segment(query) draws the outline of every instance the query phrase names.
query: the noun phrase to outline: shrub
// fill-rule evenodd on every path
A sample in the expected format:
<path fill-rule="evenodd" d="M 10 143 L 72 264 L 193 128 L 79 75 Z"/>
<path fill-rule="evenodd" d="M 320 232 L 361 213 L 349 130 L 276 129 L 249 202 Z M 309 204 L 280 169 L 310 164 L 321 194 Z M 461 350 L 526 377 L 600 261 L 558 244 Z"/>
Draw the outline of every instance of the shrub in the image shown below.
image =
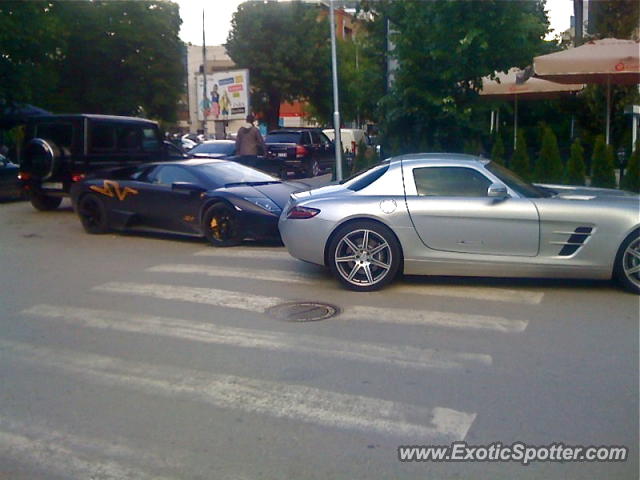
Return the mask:
<path fill-rule="evenodd" d="M 501 135 L 497 134 L 491 151 L 491 160 L 496 163 L 503 165 L 505 164 L 505 157 L 504 159 L 505 150 Z"/>
<path fill-rule="evenodd" d="M 511 161 L 511 169 L 525 180 L 529 180 L 531 177 L 529 157 L 528 157 L 526 141 L 523 132 L 519 131 L 517 135 L 517 146 L 513 154 Z"/>
<path fill-rule="evenodd" d="M 563 168 L 559 150 L 556 136 L 549 127 L 543 127 L 543 131 L 542 144 L 539 156 L 534 169 L 534 181 L 544 183 L 561 183 L 563 175 Z"/>
<path fill-rule="evenodd" d="M 570 157 L 567 163 L 564 176 L 564 184 L 585 186 L 586 169 L 584 162 L 584 151 L 578 138 L 576 139 L 571 147 Z"/>
<path fill-rule="evenodd" d="M 640 139 L 636 143 L 635 150 L 632 154 L 627 165 L 627 167 L 620 186 L 622 189 L 634 192 L 640 193 Z"/>
<path fill-rule="evenodd" d="M 592 158 L 592 169 L 591 186 L 607 188 L 616 188 L 616 182 L 614 170 L 614 153 L 612 147 L 605 144 L 604 137 L 601 135 L 597 137 Z"/>

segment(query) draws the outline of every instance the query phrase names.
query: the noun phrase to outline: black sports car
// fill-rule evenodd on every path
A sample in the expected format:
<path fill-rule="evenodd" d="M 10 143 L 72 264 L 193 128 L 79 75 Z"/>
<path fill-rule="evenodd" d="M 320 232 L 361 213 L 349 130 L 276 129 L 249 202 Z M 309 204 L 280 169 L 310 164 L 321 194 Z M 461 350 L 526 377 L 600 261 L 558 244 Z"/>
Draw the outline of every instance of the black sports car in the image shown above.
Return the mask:
<path fill-rule="evenodd" d="M 237 244 L 245 238 L 279 238 L 277 224 L 279 216 L 291 193 L 310 188 L 304 183 L 284 182 L 260 171 L 231 161 L 192 159 L 181 161 L 147 164 L 110 170 L 76 183 L 70 191 L 74 209 L 79 216 L 85 230 L 89 233 L 104 233 L 111 229 L 158 230 L 206 237 L 214 246 L 229 246 Z"/>

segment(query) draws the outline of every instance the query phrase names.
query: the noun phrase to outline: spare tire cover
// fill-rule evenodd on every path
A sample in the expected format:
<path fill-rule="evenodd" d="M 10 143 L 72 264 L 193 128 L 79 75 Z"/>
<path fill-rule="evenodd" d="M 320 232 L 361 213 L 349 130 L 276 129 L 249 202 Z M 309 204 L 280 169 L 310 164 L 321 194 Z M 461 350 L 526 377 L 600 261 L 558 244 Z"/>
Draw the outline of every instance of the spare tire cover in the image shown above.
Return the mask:
<path fill-rule="evenodd" d="M 27 143 L 22 158 L 22 170 L 30 173 L 35 178 L 45 180 L 54 175 L 60 156 L 60 150 L 52 141 L 39 138 L 34 138 Z"/>

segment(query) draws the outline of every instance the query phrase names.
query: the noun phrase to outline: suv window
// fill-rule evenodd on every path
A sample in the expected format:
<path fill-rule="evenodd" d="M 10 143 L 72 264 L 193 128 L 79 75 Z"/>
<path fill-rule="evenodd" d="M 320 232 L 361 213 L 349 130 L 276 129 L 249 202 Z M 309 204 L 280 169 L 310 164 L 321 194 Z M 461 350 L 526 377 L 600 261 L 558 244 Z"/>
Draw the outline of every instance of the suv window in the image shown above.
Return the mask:
<path fill-rule="evenodd" d="M 312 144 L 311 139 L 309 132 L 308 132 L 304 131 L 306 132 L 301 132 L 300 139 L 300 144 L 303 145 L 307 145 Z"/>
<path fill-rule="evenodd" d="M 38 123 L 35 127 L 34 137 L 50 140 L 60 148 L 71 150 L 73 142 L 73 125 L 70 123 Z"/>
<path fill-rule="evenodd" d="M 189 183 L 200 184 L 197 177 L 182 167 L 174 165 L 168 165 L 166 166 L 159 166 L 150 176 L 151 182 L 157 184 L 170 185 L 176 182 L 185 182 Z"/>
<path fill-rule="evenodd" d="M 140 128 L 133 126 L 122 126 L 117 128 L 118 149 L 124 151 L 140 151 L 142 147 L 142 142 Z"/>
<path fill-rule="evenodd" d="M 300 139 L 300 134 L 295 132 L 274 132 L 268 134 L 265 139 L 265 143 L 298 143 Z"/>
<path fill-rule="evenodd" d="M 413 173 L 417 191 L 419 196 L 438 196 L 461 197 L 486 197 L 488 188 L 491 184 L 491 181 L 479 172 L 471 168 L 459 167 L 425 167 L 413 169 Z"/>
<path fill-rule="evenodd" d="M 157 135 L 157 131 L 152 128 L 145 128 L 142 130 L 143 136 L 143 147 L 144 151 L 156 151 L 160 150 L 160 142 Z"/>
<path fill-rule="evenodd" d="M 91 151 L 97 151 L 101 152 L 110 151 L 114 151 L 116 147 L 116 127 L 112 124 L 95 122 L 91 125 L 89 142 Z"/>
<path fill-rule="evenodd" d="M 311 131 L 310 134 L 311 132 L 312 143 L 318 145 L 316 144 L 321 144 L 321 140 L 320 135 L 318 131 Z"/>

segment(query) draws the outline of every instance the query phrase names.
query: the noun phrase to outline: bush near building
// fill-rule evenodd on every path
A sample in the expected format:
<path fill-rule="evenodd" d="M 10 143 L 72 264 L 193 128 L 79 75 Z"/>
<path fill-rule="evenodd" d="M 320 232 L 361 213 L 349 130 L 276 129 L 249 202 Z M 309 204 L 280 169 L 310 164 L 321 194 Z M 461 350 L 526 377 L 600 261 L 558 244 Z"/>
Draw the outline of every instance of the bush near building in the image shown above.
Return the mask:
<path fill-rule="evenodd" d="M 592 159 L 592 167 L 591 186 L 606 188 L 616 188 L 616 180 L 614 170 L 614 153 L 612 147 L 605 144 L 604 137 L 601 135 L 597 137 L 594 148 Z"/>
<path fill-rule="evenodd" d="M 620 188 L 624 190 L 640 193 L 640 139 L 636 143 L 635 149 L 630 158 L 625 173 L 621 182 Z"/>
<path fill-rule="evenodd" d="M 542 183 L 551 183 L 556 184 L 562 182 L 563 172 L 562 160 L 561 159 L 557 139 L 553 131 L 546 125 L 543 129 L 543 134 L 541 150 L 534 169 L 534 181 Z"/>
<path fill-rule="evenodd" d="M 517 135 L 517 146 L 513 154 L 510 167 L 517 174 L 525 180 L 529 180 L 531 177 L 530 164 L 525 137 L 522 131 L 519 131 Z"/>
<path fill-rule="evenodd" d="M 567 163 L 564 175 L 564 183 L 570 185 L 575 185 L 584 186 L 585 184 L 586 170 L 584 162 L 584 150 L 579 139 L 576 139 L 571 147 L 570 157 Z"/>
<path fill-rule="evenodd" d="M 491 160 L 496 163 L 503 165 L 505 164 L 505 157 L 504 159 L 505 151 L 504 145 L 500 135 L 496 134 L 495 138 L 491 152 Z"/>

